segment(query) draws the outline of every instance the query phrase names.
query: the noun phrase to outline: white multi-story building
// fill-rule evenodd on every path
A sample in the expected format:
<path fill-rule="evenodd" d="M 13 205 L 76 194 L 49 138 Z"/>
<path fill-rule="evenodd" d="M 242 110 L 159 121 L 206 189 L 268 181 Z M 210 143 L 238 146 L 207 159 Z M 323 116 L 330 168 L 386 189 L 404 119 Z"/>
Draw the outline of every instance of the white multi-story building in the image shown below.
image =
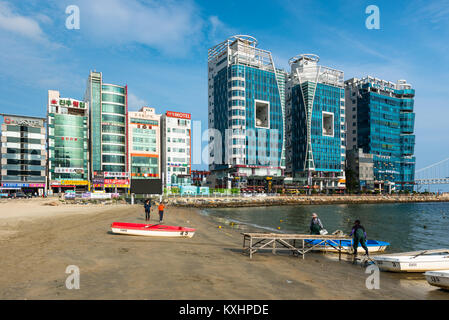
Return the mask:
<path fill-rule="evenodd" d="M 34 117 L 5 114 L 0 114 L 1 129 L 0 134 L 1 165 L 0 176 L 2 190 L 10 193 L 14 193 L 20 190 L 27 193 L 33 193 L 37 192 L 41 195 L 46 188 L 46 162 L 47 158 L 45 138 L 45 123 L 46 119 Z"/>
<path fill-rule="evenodd" d="M 130 171 L 132 179 L 160 179 L 161 175 L 161 140 L 160 127 L 161 115 L 155 113 L 155 108 L 143 107 L 138 112 L 128 112 L 128 135 L 129 133 L 128 143 Z"/>
<path fill-rule="evenodd" d="M 184 183 L 189 183 L 191 179 L 190 177 L 191 173 L 191 115 L 186 113 L 174 112 L 169 111 L 161 117 L 161 131 L 162 167 L 163 183 L 165 187 L 179 186 Z"/>

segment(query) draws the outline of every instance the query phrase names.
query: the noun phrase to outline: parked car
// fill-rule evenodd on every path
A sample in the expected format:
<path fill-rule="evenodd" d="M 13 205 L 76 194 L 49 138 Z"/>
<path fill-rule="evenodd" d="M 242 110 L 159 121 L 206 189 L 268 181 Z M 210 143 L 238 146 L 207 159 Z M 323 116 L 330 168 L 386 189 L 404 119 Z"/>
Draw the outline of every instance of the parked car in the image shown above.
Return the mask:
<path fill-rule="evenodd" d="M 17 192 L 15 193 L 10 195 L 11 198 L 29 198 L 29 195 L 22 192 Z"/>

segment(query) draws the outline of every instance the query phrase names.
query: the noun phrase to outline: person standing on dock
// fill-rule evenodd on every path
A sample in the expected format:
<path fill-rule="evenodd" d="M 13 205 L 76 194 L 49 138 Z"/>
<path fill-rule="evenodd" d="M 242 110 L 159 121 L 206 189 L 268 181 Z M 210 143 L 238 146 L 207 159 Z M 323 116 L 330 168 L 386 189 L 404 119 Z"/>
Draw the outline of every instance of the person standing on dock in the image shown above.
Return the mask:
<path fill-rule="evenodd" d="M 320 235 L 320 231 L 324 228 L 321 222 L 316 213 L 312 213 L 312 218 L 310 226 L 310 231 L 312 235 Z"/>
<path fill-rule="evenodd" d="M 163 202 L 160 202 L 159 206 L 158 207 L 160 220 L 159 223 L 160 225 L 163 221 L 163 218 L 165 206 Z"/>
<path fill-rule="evenodd" d="M 358 244 L 360 243 L 360 244 L 365 251 L 367 256 L 369 256 L 368 247 L 367 249 L 366 242 L 366 232 L 364 227 L 360 224 L 360 220 L 355 220 L 354 225 L 350 234 L 350 236 L 353 236 L 353 241 L 354 257 L 358 256 L 357 255 Z"/>
<path fill-rule="evenodd" d="M 146 221 L 150 221 L 151 206 L 151 202 L 148 198 L 145 202 L 144 206 L 145 212 L 145 219 Z"/>

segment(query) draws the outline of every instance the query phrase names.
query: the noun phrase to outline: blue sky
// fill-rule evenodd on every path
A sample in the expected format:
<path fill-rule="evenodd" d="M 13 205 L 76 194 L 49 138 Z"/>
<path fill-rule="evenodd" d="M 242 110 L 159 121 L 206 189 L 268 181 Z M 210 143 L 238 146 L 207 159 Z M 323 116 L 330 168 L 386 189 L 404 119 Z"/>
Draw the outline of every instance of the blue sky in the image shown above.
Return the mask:
<path fill-rule="evenodd" d="M 10 1 L 0 0 L 0 112 L 39 116 L 45 116 L 48 89 L 60 90 L 63 96 L 82 99 L 89 70 L 101 71 L 107 83 L 128 84 L 130 109 L 135 110 L 144 105 L 153 106 L 160 113 L 170 110 L 192 113 L 193 119 L 201 120 L 205 129 L 207 125 L 207 49 L 234 34 L 248 34 L 257 38 L 261 48 L 271 51 L 277 65 L 287 69 L 289 58 L 300 53 L 314 53 L 320 56 L 321 64 L 345 71 L 345 79 L 370 75 L 395 82 L 399 79 L 406 79 L 416 90 L 415 108 L 416 114 L 416 153 L 417 169 L 449 157 L 449 109 L 447 85 L 449 81 L 449 1 L 322 1 L 318 0 L 242 1 L 69 0 L 47 1 L 38 0 Z M 81 30 L 65 29 L 65 10 L 68 5 L 76 5 L 80 8 Z M 380 30 L 368 30 L 365 26 L 366 15 L 365 10 L 368 5 L 377 5 L 380 10 Z"/>

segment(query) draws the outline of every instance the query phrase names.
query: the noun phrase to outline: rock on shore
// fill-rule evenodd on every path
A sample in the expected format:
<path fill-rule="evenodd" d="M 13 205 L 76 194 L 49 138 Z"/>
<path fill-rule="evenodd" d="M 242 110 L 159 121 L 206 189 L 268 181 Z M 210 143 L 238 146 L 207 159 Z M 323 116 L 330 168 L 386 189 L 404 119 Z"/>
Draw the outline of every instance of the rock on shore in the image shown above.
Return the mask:
<path fill-rule="evenodd" d="M 180 207 L 210 208 L 223 207 L 246 207 L 269 206 L 294 205 L 313 205 L 336 204 L 363 204 L 386 203 L 405 203 L 428 202 L 449 202 L 449 195 L 368 195 L 334 195 L 330 196 L 273 196 L 231 197 L 184 197 L 170 198 L 167 200 L 169 204 Z"/>

